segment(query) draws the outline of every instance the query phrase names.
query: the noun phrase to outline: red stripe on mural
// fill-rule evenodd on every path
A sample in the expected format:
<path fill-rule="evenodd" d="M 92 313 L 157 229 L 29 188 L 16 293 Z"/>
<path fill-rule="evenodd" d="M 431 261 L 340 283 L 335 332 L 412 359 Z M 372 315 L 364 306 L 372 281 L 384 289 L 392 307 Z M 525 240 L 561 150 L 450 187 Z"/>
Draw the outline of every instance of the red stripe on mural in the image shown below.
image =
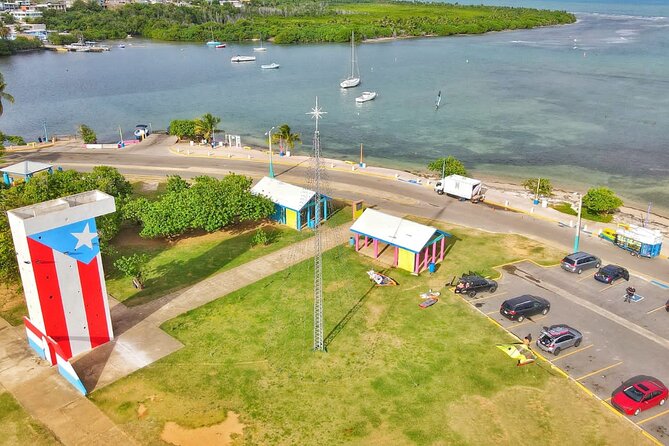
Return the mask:
<path fill-rule="evenodd" d="M 88 326 L 89 335 L 92 348 L 110 341 L 110 335 L 108 331 L 107 316 L 105 309 L 104 298 L 100 281 L 104 280 L 99 271 L 97 257 L 94 257 L 88 265 L 81 262 L 77 262 L 83 297 Z"/>
<path fill-rule="evenodd" d="M 53 255 L 52 249 L 28 237 L 28 244 L 44 323 L 46 334 L 56 341 L 63 351 L 68 360 L 72 355 L 65 315 L 62 303 L 62 298 Z"/>

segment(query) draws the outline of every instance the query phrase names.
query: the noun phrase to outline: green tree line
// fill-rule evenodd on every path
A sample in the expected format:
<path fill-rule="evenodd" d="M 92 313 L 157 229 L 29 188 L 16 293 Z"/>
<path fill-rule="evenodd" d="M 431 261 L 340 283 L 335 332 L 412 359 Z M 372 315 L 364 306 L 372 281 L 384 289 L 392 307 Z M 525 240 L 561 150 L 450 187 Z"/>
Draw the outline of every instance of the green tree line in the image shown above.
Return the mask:
<path fill-rule="evenodd" d="M 46 10 L 42 20 L 49 29 L 69 32 L 96 40 L 125 38 L 127 34 L 168 41 L 206 41 L 212 38 L 223 41 L 239 41 L 257 38 L 261 35 L 279 43 L 347 42 L 350 38 L 351 31 L 355 31 L 358 38 L 363 39 L 397 36 L 409 36 L 474 34 L 511 29 L 522 29 L 575 22 L 574 15 L 561 11 L 552 11 L 522 8 L 455 5 L 435 3 L 378 2 L 316 2 L 303 0 L 295 2 L 253 2 L 240 10 L 228 6 L 200 3 L 190 7 L 160 4 L 128 4 L 119 8 L 102 10 L 98 5 L 77 1 L 69 11 Z"/>

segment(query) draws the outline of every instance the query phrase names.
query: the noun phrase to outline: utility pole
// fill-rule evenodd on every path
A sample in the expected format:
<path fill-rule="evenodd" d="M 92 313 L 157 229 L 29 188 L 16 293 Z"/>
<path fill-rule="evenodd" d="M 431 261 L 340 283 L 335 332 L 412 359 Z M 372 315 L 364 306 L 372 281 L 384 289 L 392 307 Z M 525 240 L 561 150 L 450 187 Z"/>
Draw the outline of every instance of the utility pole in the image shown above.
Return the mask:
<path fill-rule="evenodd" d="M 582 204 L 582 200 L 583 196 L 579 192 L 579 202 L 578 213 L 576 231 L 574 242 L 574 247 L 573 252 L 578 252 L 579 250 L 580 233 L 581 229 L 581 222 Z"/>
<path fill-rule="evenodd" d="M 314 215 L 314 245 L 315 249 L 314 258 L 314 336 L 313 351 L 325 351 L 323 328 L 323 314 L 322 271 L 322 251 L 320 221 L 321 219 L 321 209 L 320 209 L 322 197 L 321 188 L 321 175 L 322 171 L 321 162 L 320 137 L 318 126 L 319 120 L 325 112 L 318 105 L 318 97 L 316 97 L 316 104 L 308 114 L 315 120 L 315 130 L 313 138 L 313 151 L 314 165 L 312 174 L 315 192 L 314 198 L 315 202 Z"/>
<path fill-rule="evenodd" d="M 43 120 L 44 137 L 44 141 L 47 142 L 48 142 L 48 135 L 47 131 L 46 120 Z"/>
<path fill-rule="evenodd" d="M 273 162 L 272 143 L 271 132 L 276 128 L 274 127 L 273 127 L 265 134 L 268 135 L 269 153 L 269 172 L 268 176 L 271 178 L 275 178 L 275 175 L 273 167 Z"/>

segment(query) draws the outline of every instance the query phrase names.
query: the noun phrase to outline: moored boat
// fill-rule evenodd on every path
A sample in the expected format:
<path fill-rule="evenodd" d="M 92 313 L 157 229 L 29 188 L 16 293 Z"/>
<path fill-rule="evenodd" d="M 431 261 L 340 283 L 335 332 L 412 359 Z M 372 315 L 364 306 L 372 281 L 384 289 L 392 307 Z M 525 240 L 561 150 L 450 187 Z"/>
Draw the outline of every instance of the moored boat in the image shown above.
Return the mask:
<path fill-rule="evenodd" d="M 275 63 L 270 63 L 272 64 L 267 64 L 261 65 L 261 68 L 264 69 L 277 69 L 281 66 L 279 64 Z"/>
<path fill-rule="evenodd" d="M 360 79 L 359 70 L 357 66 L 357 62 L 355 54 L 355 46 L 354 33 L 352 33 L 351 40 L 351 71 L 349 76 L 340 83 L 340 87 L 345 89 L 355 87 L 359 85 L 361 81 Z"/>
<path fill-rule="evenodd" d="M 375 99 L 378 93 L 374 92 L 369 92 L 365 91 L 367 92 L 363 92 L 361 96 L 357 97 L 356 97 L 355 101 L 358 103 L 362 103 L 370 101 Z"/>
<path fill-rule="evenodd" d="M 231 62 L 237 63 L 242 62 L 251 62 L 256 60 L 256 56 L 246 56 L 236 55 L 238 56 L 234 56 L 231 58 Z"/>
<path fill-rule="evenodd" d="M 224 43 L 220 43 L 216 45 L 215 48 L 219 49 L 226 48 L 226 44 Z"/>

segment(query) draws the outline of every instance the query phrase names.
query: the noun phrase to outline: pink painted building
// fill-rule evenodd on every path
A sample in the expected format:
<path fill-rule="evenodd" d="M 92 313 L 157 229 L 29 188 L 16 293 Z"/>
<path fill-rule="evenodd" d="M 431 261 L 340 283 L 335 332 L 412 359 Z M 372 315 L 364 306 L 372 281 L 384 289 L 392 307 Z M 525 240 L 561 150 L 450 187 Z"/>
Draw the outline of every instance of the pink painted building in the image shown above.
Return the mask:
<path fill-rule="evenodd" d="M 382 250 L 390 248 L 394 253 L 393 266 L 404 269 L 416 274 L 429 268 L 430 264 L 435 265 L 443 260 L 446 247 L 446 237 L 450 237 L 450 234 L 430 226 L 425 225 L 370 209 L 366 209 L 363 213 L 354 223 L 351 228 L 354 235 L 354 242 L 356 251 L 371 245 L 374 251 L 373 257 L 377 258 Z"/>

